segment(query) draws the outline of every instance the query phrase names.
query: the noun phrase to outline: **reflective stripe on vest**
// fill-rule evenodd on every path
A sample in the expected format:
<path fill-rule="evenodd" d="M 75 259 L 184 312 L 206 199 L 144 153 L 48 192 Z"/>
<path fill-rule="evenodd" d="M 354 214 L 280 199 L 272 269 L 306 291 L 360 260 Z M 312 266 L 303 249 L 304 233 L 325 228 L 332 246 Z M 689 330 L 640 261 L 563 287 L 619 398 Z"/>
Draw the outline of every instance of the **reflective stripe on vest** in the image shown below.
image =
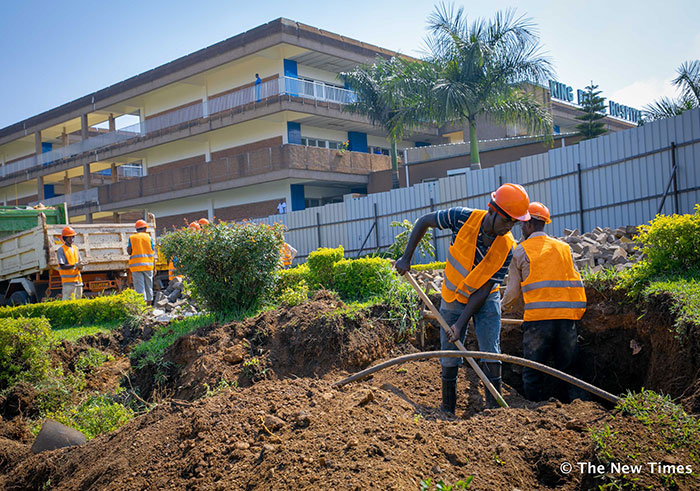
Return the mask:
<path fill-rule="evenodd" d="M 78 268 L 64 269 L 58 269 L 62 284 L 78 284 L 82 283 L 82 278 Z M 67 265 L 73 266 L 78 263 L 79 257 L 79 253 L 78 248 L 74 245 L 70 246 L 64 245 L 60 246 L 66 258 Z"/>
<path fill-rule="evenodd" d="M 448 303 L 457 300 L 462 303 L 467 303 L 469 295 L 476 291 L 488 281 L 503 267 L 509 253 L 515 246 L 515 241 L 510 232 L 504 236 L 496 237 L 484 257 L 475 268 L 476 243 L 483 220 L 488 213 L 483 210 L 473 210 L 468 219 L 460 229 L 454 242 L 450 247 L 448 251 L 443 283 L 441 291 L 442 298 Z M 494 285 L 492 292 L 499 290 L 499 285 Z"/>
<path fill-rule="evenodd" d="M 131 244 L 132 252 L 129 262 L 129 269 L 133 272 L 148 271 L 153 270 L 155 254 L 151 246 L 151 236 L 147 233 L 142 232 L 131 235 L 129 239 Z"/>
<path fill-rule="evenodd" d="M 568 244 L 548 236 L 544 235 L 526 239 L 521 244 L 530 262 L 530 272 L 527 278 L 521 284 L 524 302 L 524 321 L 531 321 L 561 319 L 579 320 L 583 316 L 586 306 L 586 299 L 585 290 L 579 273 L 575 270 L 570 250 Z"/>

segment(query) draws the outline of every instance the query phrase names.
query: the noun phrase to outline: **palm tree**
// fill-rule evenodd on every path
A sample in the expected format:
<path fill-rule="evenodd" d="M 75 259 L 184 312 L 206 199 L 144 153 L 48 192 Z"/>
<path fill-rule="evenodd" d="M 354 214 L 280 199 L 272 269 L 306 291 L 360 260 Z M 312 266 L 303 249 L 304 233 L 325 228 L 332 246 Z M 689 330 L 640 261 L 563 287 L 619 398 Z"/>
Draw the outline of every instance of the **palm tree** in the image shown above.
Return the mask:
<path fill-rule="evenodd" d="M 339 77 L 344 80 L 349 88 L 355 92 L 357 100 L 342 109 L 348 112 L 361 114 L 369 118 L 372 125 L 382 127 L 387 133 L 387 139 L 390 144 L 390 150 L 392 166 L 392 188 L 397 189 L 399 185 L 397 144 L 419 121 L 413 117 L 415 111 L 400 111 L 401 107 L 405 105 L 402 76 L 404 75 L 408 62 L 395 56 L 389 60 L 379 59 L 372 65 L 360 65 L 350 72 L 342 72 Z"/>
<path fill-rule="evenodd" d="M 454 6 L 438 5 L 428 19 L 431 35 L 427 41 L 430 55 L 427 61 L 433 65 L 436 78 L 423 98 L 428 97 L 431 101 L 424 104 L 439 123 L 460 122 L 469 126 L 470 149 L 470 160 L 473 168 L 480 168 L 477 132 L 477 118 L 484 114 L 503 124 L 520 124 L 535 132 L 543 133 L 546 139 L 551 141 L 552 121 L 551 115 L 547 108 L 537 101 L 533 94 L 525 90 L 525 83 L 544 84 L 552 75 L 551 63 L 540 53 L 539 39 L 531 20 L 515 16 L 513 9 L 497 13 L 493 20 L 478 19 L 469 23 L 462 7 L 456 10 Z"/>
<path fill-rule="evenodd" d="M 677 70 L 678 76 L 671 82 L 675 87 L 680 90 L 680 96 L 676 99 L 672 99 L 663 97 L 644 107 L 644 121 L 652 121 L 669 117 L 676 116 L 688 110 L 700 107 L 700 59 L 683 63 Z"/>

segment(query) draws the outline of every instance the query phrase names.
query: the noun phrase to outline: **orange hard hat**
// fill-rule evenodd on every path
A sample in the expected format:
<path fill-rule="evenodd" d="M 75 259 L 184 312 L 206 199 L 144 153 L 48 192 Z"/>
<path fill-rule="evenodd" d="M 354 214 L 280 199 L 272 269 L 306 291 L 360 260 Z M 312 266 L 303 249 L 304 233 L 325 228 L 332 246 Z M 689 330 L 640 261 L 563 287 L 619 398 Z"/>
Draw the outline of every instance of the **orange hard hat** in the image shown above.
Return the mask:
<path fill-rule="evenodd" d="M 67 226 L 63 228 L 62 232 L 62 236 L 65 237 L 69 237 L 76 236 L 76 232 L 75 231 L 72 227 L 68 226 Z"/>
<path fill-rule="evenodd" d="M 491 194 L 492 201 L 505 213 L 515 220 L 526 221 L 530 219 L 530 215 L 528 209 L 530 203 L 528 194 L 522 186 L 517 184 L 507 183 L 501 186 Z"/>
<path fill-rule="evenodd" d="M 202 226 L 209 225 L 210 223 L 208 219 L 206 218 L 200 218 L 198 221 L 199 225 Z"/>
<path fill-rule="evenodd" d="M 196 222 L 193 222 L 189 224 L 189 228 L 197 230 L 201 230 L 201 229 L 200 225 Z"/>
<path fill-rule="evenodd" d="M 139 220 L 137 220 L 135 224 L 135 227 L 137 230 L 141 228 L 147 228 L 148 225 L 147 222 L 141 219 Z"/>
<path fill-rule="evenodd" d="M 539 202 L 531 202 L 528 209 L 531 217 L 545 222 L 546 225 L 551 223 L 550 213 L 548 208 L 543 204 Z"/>

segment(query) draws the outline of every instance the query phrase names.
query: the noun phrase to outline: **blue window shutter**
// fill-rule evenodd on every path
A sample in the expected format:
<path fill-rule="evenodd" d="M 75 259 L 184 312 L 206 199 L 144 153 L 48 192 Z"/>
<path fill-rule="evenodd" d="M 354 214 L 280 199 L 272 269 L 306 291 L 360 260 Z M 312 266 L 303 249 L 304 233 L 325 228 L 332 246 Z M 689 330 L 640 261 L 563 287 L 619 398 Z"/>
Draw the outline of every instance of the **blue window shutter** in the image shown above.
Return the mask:
<path fill-rule="evenodd" d="M 350 151 L 368 153 L 367 133 L 358 132 L 354 132 L 350 131 L 352 132 L 348 132 L 349 148 Z"/>
<path fill-rule="evenodd" d="M 301 134 L 300 123 L 294 122 L 287 122 L 288 136 L 288 143 L 293 144 L 301 144 Z"/>
<path fill-rule="evenodd" d="M 291 207 L 292 211 L 297 211 L 305 209 L 305 201 L 304 184 L 290 184 L 291 196 Z"/>

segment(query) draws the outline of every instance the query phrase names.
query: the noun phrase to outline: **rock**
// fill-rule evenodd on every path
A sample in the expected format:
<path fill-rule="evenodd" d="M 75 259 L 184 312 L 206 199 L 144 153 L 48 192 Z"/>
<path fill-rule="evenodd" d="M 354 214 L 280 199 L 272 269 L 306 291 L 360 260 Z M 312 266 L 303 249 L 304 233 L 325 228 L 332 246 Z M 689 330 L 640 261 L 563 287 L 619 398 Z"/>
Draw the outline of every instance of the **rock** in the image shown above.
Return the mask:
<path fill-rule="evenodd" d="M 167 300 L 168 302 L 172 303 L 176 302 L 181 295 L 181 290 L 177 289 L 168 295 Z"/>
<path fill-rule="evenodd" d="M 223 355 L 223 360 L 229 363 L 234 364 L 241 363 L 243 359 L 246 352 L 245 348 L 242 344 L 238 344 L 238 345 L 226 348 Z"/>
<path fill-rule="evenodd" d="M 264 421 L 265 427 L 271 431 L 276 431 L 282 428 L 285 424 L 284 420 L 272 415 L 265 415 Z"/>
<path fill-rule="evenodd" d="M 164 309 L 165 306 L 168 305 L 168 299 L 164 297 L 163 297 L 159 300 L 158 300 L 154 303 L 155 307 L 162 309 Z"/>
<path fill-rule="evenodd" d="M 295 426 L 298 428 L 306 428 L 310 426 L 311 421 L 310 416 L 307 412 L 303 411 L 299 411 L 294 415 L 295 421 Z"/>
<path fill-rule="evenodd" d="M 81 432 L 66 426 L 48 418 L 44 423 L 31 448 L 31 452 L 36 454 L 45 451 L 66 447 L 81 445 L 86 443 L 86 438 Z"/>
<path fill-rule="evenodd" d="M 159 315 L 155 317 L 155 321 L 159 322 L 163 322 L 167 323 L 173 320 L 174 316 L 170 314 L 162 313 L 164 314 Z"/>
<path fill-rule="evenodd" d="M 572 230 L 568 229 L 564 229 L 564 235 L 568 237 L 575 237 L 579 235 L 579 233 L 578 229 L 574 229 Z"/>
<path fill-rule="evenodd" d="M 239 441 L 235 443 L 235 447 L 240 450 L 247 450 L 249 447 L 250 449 L 250 444 L 246 442 Z"/>
<path fill-rule="evenodd" d="M 154 301 L 157 302 L 161 300 L 166 297 L 162 291 L 157 291 L 156 293 L 155 291 Z"/>
<path fill-rule="evenodd" d="M 375 399 L 373 392 L 369 389 L 363 389 L 353 394 L 353 398 L 356 406 L 363 406 L 367 404 Z"/>

